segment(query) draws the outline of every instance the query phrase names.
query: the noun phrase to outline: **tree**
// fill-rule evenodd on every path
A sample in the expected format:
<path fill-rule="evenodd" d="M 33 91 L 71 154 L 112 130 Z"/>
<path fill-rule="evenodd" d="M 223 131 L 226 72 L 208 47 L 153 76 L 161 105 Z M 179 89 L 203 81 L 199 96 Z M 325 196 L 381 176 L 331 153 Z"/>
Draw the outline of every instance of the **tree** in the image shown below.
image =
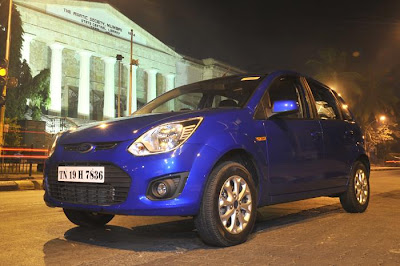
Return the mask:
<path fill-rule="evenodd" d="M 400 72 L 400 68 L 384 69 L 370 68 L 362 75 L 357 72 L 349 70 L 346 61 L 346 54 L 330 48 L 319 51 L 318 57 L 307 61 L 306 64 L 311 67 L 316 78 L 334 89 L 339 93 L 341 93 L 349 104 L 350 108 L 359 124 L 364 131 L 367 139 L 367 151 L 374 150 L 377 145 L 387 143 L 393 141 L 395 136 L 398 136 L 400 131 L 397 126 L 396 113 L 400 106 L 399 99 L 395 92 L 399 89 L 396 80 L 392 77 L 397 77 Z M 384 115 L 388 118 L 386 124 L 373 123 L 380 115 Z"/>
<path fill-rule="evenodd" d="M 364 129 L 379 116 L 382 115 L 389 117 L 388 121 L 392 124 L 396 123 L 395 118 L 395 110 L 398 103 L 399 99 L 394 92 L 395 90 L 395 86 L 388 78 L 386 73 L 382 73 L 369 71 L 365 79 L 361 82 L 363 90 L 359 97 L 352 99 L 352 109 L 356 117 L 358 122 Z"/>
<path fill-rule="evenodd" d="M 15 88 L 7 90 L 6 103 L 6 110 L 5 117 L 12 118 L 23 119 L 25 111 L 26 100 L 29 95 L 29 85 L 32 79 L 30 68 L 25 61 L 21 62 L 21 50 L 23 39 L 22 35 L 23 35 L 22 23 L 20 15 L 14 4 L 12 10 L 11 33 L 11 41 L 9 63 L 9 76 L 17 77 L 19 81 L 19 85 Z M 6 45 L 7 26 L 9 0 L 3 0 L 0 4 L 0 58 L 4 58 Z"/>
<path fill-rule="evenodd" d="M 10 146 L 14 147 L 22 145 L 21 144 L 21 143 L 22 138 L 20 130 L 22 126 L 18 125 L 17 120 L 16 118 L 11 119 L 9 118 L 5 118 L 5 124 L 8 125 L 8 131 L 6 135 L 5 133 L 5 140 L 4 138 L 5 144 L 6 146 Z"/>
<path fill-rule="evenodd" d="M 399 98 L 395 95 L 396 86 L 392 79 L 393 75 L 393 71 L 385 70 L 368 69 L 364 75 L 354 71 L 350 71 L 346 63 L 346 54 L 331 48 L 318 51 L 318 57 L 305 62 L 312 68 L 314 76 L 319 80 L 342 94 L 347 102 L 349 102 L 350 108 L 361 126 L 365 129 L 368 124 L 381 114 L 390 115 L 394 116 L 396 107 L 399 103 Z"/>
<path fill-rule="evenodd" d="M 365 128 L 365 134 L 367 138 L 366 142 L 367 146 L 367 150 L 371 150 L 372 149 L 377 145 L 385 142 L 388 141 L 394 140 L 393 136 L 394 132 L 393 131 L 388 124 L 381 124 L 377 126 L 370 125 Z"/>
<path fill-rule="evenodd" d="M 311 68 L 314 77 L 321 82 L 324 83 L 343 95 L 347 99 L 351 99 L 356 98 L 362 94 L 362 90 L 360 86 L 360 83 L 363 79 L 362 75 L 357 72 L 348 70 L 347 61 L 347 57 L 346 53 L 342 52 L 332 48 L 325 48 L 318 51 L 318 55 L 314 58 L 307 61 L 306 65 Z M 350 105 L 353 102 L 350 100 Z"/>
<path fill-rule="evenodd" d="M 377 154 L 378 159 L 381 157 L 385 157 L 385 153 L 394 142 L 399 137 L 400 133 L 398 126 L 396 111 L 397 106 L 399 103 L 399 99 L 395 93 L 397 84 L 390 78 L 389 71 L 374 71 L 370 70 L 366 76 L 367 77 L 362 83 L 363 92 L 355 102 L 353 108 L 357 121 L 364 131 L 366 138 L 366 146 L 367 152 Z M 375 122 L 379 116 L 384 115 L 386 119 L 384 123 L 380 122 Z M 377 146 L 386 147 L 385 150 L 380 149 L 379 154 L 377 151 Z"/>
<path fill-rule="evenodd" d="M 24 116 L 27 110 L 27 102 L 30 102 L 29 108 L 32 110 L 32 118 L 35 120 L 39 120 L 41 115 L 41 110 L 47 109 L 50 101 L 49 83 L 50 71 L 47 69 L 43 70 L 34 78 L 32 78 L 30 67 L 25 60 L 21 60 L 21 50 L 23 39 L 22 34 L 23 36 L 22 22 L 19 13 L 14 4 L 12 9 L 11 44 L 9 66 L 9 75 L 18 78 L 19 82 L 18 87 L 7 90 L 6 103 L 6 111 L 5 116 L 11 118 L 24 119 Z M 3 0 L 0 4 L 0 58 L 5 57 L 6 34 L 9 0 Z"/>
<path fill-rule="evenodd" d="M 11 39 L 9 67 L 9 76 L 17 77 L 19 76 L 21 57 L 21 50 L 23 39 L 22 35 L 23 35 L 22 21 L 20 15 L 14 4 L 12 10 L 11 35 Z M 0 58 L 5 58 L 6 42 L 7 33 L 8 21 L 9 0 L 0 0 Z"/>
<path fill-rule="evenodd" d="M 26 107 L 27 99 L 32 96 L 31 90 L 31 86 L 32 78 L 29 66 L 27 65 L 26 61 L 21 62 L 16 65 L 18 66 L 17 71 L 18 76 L 17 77 L 19 81 L 19 86 L 16 88 L 8 89 L 6 99 L 6 110 L 5 117 L 11 118 L 24 119 L 24 115 L 26 112 Z"/>
<path fill-rule="evenodd" d="M 40 120 L 41 115 L 43 110 L 48 109 L 50 102 L 50 69 L 43 69 L 38 75 L 34 77 L 31 83 L 29 88 L 31 94 L 29 103 L 29 107 L 32 111 L 32 120 Z"/>

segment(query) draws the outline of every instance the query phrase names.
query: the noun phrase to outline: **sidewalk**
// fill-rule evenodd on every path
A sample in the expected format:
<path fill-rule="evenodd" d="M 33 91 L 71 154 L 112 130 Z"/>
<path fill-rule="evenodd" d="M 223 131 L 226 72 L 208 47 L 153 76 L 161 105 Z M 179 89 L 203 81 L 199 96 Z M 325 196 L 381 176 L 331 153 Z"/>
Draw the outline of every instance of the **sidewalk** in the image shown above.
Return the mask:
<path fill-rule="evenodd" d="M 43 182 L 43 174 L 32 174 L 32 177 L 27 174 L 1 174 L 0 177 L 0 191 L 26 190 L 44 189 L 42 188 Z"/>
<path fill-rule="evenodd" d="M 0 175 L 0 191 L 27 190 L 43 189 L 43 174 L 34 174 L 30 177 L 26 174 L 19 175 L 11 174 L 6 175 Z M 372 166 L 370 171 L 381 171 L 396 170 L 400 170 L 400 167 L 386 167 Z"/>

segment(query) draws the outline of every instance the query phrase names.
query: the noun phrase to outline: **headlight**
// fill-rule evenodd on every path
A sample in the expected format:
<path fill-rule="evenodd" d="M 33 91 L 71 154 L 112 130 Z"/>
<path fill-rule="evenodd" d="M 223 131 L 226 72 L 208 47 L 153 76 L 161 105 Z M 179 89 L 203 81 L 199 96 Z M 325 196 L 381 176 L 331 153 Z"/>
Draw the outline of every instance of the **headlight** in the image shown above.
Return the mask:
<path fill-rule="evenodd" d="M 49 152 L 48 157 L 51 157 L 54 152 L 58 141 L 60 136 L 64 133 L 62 132 L 60 132 L 55 135 L 53 143 Z"/>
<path fill-rule="evenodd" d="M 168 152 L 174 150 L 184 143 L 193 133 L 197 128 L 201 122 L 203 118 L 201 116 L 196 118 L 190 119 L 182 121 L 173 122 L 160 125 L 151 129 L 138 138 L 128 149 L 128 151 L 137 156 L 140 156 L 158 153 Z"/>

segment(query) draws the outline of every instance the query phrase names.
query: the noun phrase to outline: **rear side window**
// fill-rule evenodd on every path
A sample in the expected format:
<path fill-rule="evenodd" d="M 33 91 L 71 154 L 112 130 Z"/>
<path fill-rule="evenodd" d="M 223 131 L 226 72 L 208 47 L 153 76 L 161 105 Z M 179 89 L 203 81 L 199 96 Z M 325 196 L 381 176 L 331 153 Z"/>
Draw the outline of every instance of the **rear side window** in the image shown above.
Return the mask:
<path fill-rule="evenodd" d="M 348 106 L 343 99 L 343 98 L 337 95 L 337 98 L 341 106 L 342 115 L 344 120 L 353 121 L 354 119 L 350 111 Z"/>
<path fill-rule="evenodd" d="M 314 97 L 317 111 L 318 115 L 320 119 L 340 119 L 340 115 L 338 107 L 336 103 L 336 100 L 334 96 L 330 90 L 313 81 L 308 81 L 311 90 Z"/>

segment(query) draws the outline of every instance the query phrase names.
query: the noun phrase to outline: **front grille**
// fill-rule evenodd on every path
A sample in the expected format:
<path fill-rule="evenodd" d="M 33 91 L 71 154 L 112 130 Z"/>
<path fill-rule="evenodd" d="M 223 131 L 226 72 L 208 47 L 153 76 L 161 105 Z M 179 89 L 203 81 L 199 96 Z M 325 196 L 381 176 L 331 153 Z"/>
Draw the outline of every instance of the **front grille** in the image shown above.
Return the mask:
<path fill-rule="evenodd" d="M 85 183 L 63 182 L 58 181 L 57 167 L 54 167 L 49 170 L 48 181 L 49 193 L 51 197 L 63 202 L 93 205 L 109 205 L 121 203 L 125 201 L 127 197 L 131 183 L 131 179 L 128 174 L 118 167 L 109 163 L 96 163 L 90 162 L 84 163 L 81 162 L 77 163 L 67 163 L 59 164 L 59 166 L 105 166 L 105 182 L 101 184 L 96 183 Z"/>
<path fill-rule="evenodd" d="M 114 148 L 117 144 L 117 142 L 111 142 L 109 143 L 101 143 L 95 144 L 95 149 L 98 150 L 105 150 Z"/>
<path fill-rule="evenodd" d="M 103 142 L 99 143 L 92 143 L 94 147 L 95 150 L 103 150 L 112 149 L 117 146 L 118 142 Z M 76 144 L 65 144 L 64 146 L 64 150 L 69 151 L 78 151 L 78 152 L 80 151 L 79 147 L 84 143 L 80 143 Z"/>

